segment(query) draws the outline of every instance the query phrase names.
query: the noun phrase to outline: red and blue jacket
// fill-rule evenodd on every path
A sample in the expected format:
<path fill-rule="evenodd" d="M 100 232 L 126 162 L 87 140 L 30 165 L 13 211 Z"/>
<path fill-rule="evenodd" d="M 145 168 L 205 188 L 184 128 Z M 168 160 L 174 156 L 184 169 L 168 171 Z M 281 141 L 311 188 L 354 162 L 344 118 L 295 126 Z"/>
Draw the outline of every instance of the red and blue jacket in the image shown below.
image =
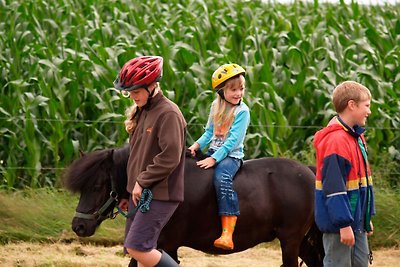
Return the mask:
<path fill-rule="evenodd" d="M 352 129 L 342 121 L 338 115 L 329 122 L 328 126 L 316 133 L 314 137 L 314 144 L 316 151 L 317 170 L 316 175 L 315 206 L 315 220 L 318 227 L 323 233 L 339 233 L 340 229 L 348 226 L 352 227 L 353 231 L 371 231 L 370 226 L 370 222 L 371 216 L 375 214 L 373 186 L 371 174 L 367 158 L 367 150 L 365 140 L 363 134 L 366 129 L 356 126 Z"/>

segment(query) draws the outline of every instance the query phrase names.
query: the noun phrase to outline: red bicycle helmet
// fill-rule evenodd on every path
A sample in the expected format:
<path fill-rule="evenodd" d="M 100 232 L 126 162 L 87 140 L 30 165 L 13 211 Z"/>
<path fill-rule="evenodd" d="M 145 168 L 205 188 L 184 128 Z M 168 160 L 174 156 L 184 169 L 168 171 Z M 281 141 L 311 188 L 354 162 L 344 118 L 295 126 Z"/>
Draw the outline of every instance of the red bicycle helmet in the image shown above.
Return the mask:
<path fill-rule="evenodd" d="M 156 82 L 160 80 L 162 75 L 163 58 L 158 56 L 141 56 L 136 58 L 132 59 L 125 63 L 114 82 L 114 87 L 119 90 L 130 91 L 140 88 L 147 88 L 151 83 Z"/>

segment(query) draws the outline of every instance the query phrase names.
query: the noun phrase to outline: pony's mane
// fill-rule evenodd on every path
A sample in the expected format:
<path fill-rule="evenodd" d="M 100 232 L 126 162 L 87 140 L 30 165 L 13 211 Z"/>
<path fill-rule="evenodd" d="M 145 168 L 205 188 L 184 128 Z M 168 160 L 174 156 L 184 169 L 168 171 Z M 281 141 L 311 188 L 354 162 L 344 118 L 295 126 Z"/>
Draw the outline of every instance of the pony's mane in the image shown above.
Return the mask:
<path fill-rule="evenodd" d="M 80 158 L 74 161 L 66 170 L 63 176 L 63 185 L 70 191 L 75 193 L 83 191 L 82 189 L 90 187 L 94 185 L 96 178 L 96 174 L 99 170 L 106 159 L 110 158 L 111 153 L 112 149 L 108 149 L 104 150 L 100 150 L 92 152 L 85 154 Z M 110 164 L 112 163 L 110 159 Z"/>
<path fill-rule="evenodd" d="M 112 166 L 113 162 L 117 164 L 122 163 L 129 153 L 129 149 L 128 145 L 116 150 L 111 149 L 107 149 L 99 150 L 85 154 L 71 163 L 65 171 L 62 178 L 62 183 L 65 188 L 74 193 L 80 192 L 84 191 L 85 188 L 89 188 L 94 185 L 99 172 L 104 165 L 105 161 L 109 158 L 109 161 L 105 163 L 110 167 Z M 198 150 L 195 157 L 192 157 L 188 151 L 186 151 L 186 158 L 191 158 L 198 161 L 208 157 Z"/>

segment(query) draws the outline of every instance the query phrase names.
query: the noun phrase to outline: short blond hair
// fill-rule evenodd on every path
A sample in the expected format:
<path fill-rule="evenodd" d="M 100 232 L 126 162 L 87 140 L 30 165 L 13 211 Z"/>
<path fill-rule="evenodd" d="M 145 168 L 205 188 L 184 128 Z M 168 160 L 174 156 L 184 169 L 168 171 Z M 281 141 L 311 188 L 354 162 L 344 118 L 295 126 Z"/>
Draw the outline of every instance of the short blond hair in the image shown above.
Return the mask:
<path fill-rule="evenodd" d="M 332 95 L 332 99 L 336 112 L 339 113 L 343 112 L 346 108 L 349 101 L 352 100 L 356 102 L 356 103 L 367 100 L 371 100 L 371 94 L 369 89 L 361 84 L 354 81 L 345 81 L 337 86 L 334 90 Z"/>

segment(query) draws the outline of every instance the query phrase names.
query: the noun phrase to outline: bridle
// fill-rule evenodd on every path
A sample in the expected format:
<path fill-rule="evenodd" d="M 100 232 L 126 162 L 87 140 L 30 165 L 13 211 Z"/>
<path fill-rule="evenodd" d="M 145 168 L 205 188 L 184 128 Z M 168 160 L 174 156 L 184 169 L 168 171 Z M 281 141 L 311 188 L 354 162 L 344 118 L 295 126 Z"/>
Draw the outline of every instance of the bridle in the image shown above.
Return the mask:
<path fill-rule="evenodd" d="M 152 193 L 150 189 L 146 188 L 143 191 L 139 202 L 136 208 L 128 213 L 124 212 L 118 205 L 118 194 L 116 189 L 116 185 L 112 175 L 110 173 L 111 188 L 111 192 L 109 193 L 109 197 L 107 201 L 102 205 L 100 209 L 99 209 L 93 213 L 85 213 L 76 211 L 74 217 L 83 219 L 92 220 L 97 220 L 99 219 L 104 220 L 108 218 L 113 220 L 119 214 L 123 215 L 125 218 L 129 218 L 135 214 L 139 209 L 143 214 L 150 210 L 150 204 L 152 200 Z M 116 207 L 117 211 L 113 212 Z M 106 213 L 107 209 L 110 211 Z"/>
<path fill-rule="evenodd" d="M 116 182 L 112 174 L 110 172 L 109 176 L 111 184 L 111 189 L 108 200 L 96 211 L 93 213 L 85 213 L 76 211 L 74 217 L 89 220 L 104 220 L 108 218 L 113 220 L 119 213 L 126 218 L 130 218 L 139 210 L 144 213 L 150 210 L 150 204 L 152 200 L 153 196 L 151 190 L 147 188 L 144 189 L 141 195 L 140 200 L 136 208 L 132 210 L 128 213 L 125 212 L 117 205 L 119 201 L 118 198 L 118 194 L 116 188 Z M 116 207 L 117 211 L 113 212 Z M 110 210 L 107 212 L 105 211 Z"/>
<path fill-rule="evenodd" d="M 84 213 L 76 211 L 75 213 L 75 217 L 90 220 L 96 220 L 101 219 L 103 220 L 108 218 L 113 219 L 117 216 L 118 212 L 118 211 L 114 212 L 114 209 L 118 202 L 118 194 L 116 190 L 116 187 L 115 182 L 112 175 L 111 174 L 109 175 L 111 182 L 111 192 L 109 193 L 109 197 L 107 201 L 102 205 L 100 209 L 99 209 L 93 213 Z M 107 209 L 108 210 L 110 211 L 106 213 Z"/>

